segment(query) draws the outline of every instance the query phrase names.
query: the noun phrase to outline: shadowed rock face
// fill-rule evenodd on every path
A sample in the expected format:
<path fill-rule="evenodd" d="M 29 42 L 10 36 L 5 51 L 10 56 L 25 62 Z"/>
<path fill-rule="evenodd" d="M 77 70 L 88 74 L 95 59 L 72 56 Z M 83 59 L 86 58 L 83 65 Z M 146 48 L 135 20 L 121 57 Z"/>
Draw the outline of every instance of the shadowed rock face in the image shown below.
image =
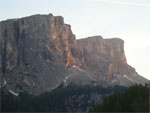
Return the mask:
<path fill-rule="evenodd" d="M 8 90 L 12 91 L 16 94 L 22 91 L 26 91 L 30 93 L 39 94 L 39 93 L 51 90 L 55 88 L 65 81 L 68 83 L 73 82 L 81 84 L 90 84 L 94 83 L 98 84 L 102 80 L 110 80 L 110 78 L 114 77 L 118 78 L 119 82 L 125 86 L 127 82 L 120 82 L 124 80 L 124 78 L 130 80 L 127 76 L 136 76 L 138 75 L 132 67 L 127 64 L 125 55 L 124 50 L 124 44 L 123 40 L 115 38 L 113 39 L 104 39 L 100 36 L 90 37 L 85 39 L 81 39 L 76 41 L 75 35 L 72 33 L 70 25 L 64 24 L 63 17 L 59 16 L 54 16 L 51 14 L 47 15 L 35 15 L 19 19 L 13 19 L 5 21 L 0 22 L 0 75 L 1 79 L 0 81 L 1 87 L 6 86 Z M 129 75 L 122 78 L 119 78 L 124 75 Z M 92 77 L 91 76 L 95 75 L 99 78 Z M 135 83 L 140 80 L 142 79 L 138 79 Z M 100 83 L 106 83 L 105 81 Z M 144 77 L 142 80 L 145 81 Z M 71 77 L 67 80 L 65 79 Z"/>
<path fill-rule="evenodd" d="M 36 92 L 38 93 L 44 91 L 49 90 L 58 85 L 67 74 L 67 68 L 65 67 L 69 67 L 74 64 L 78 66 L 82 65 L 81 53 L 77 49 L 75 36 L 71 30 L 70 25 L 64 24 L 63 17 L 58 16 L 56 17 L 50 14 L 51 15 L 36 15 L 19 19 L 14 19 L 0 22 L 0 76 L 2 77 L 1 84 L 3 84 L 3 81 L 6 80 L 8 89 L 12 89 L 17 91 L 26 90 L 30 92 Z"/>

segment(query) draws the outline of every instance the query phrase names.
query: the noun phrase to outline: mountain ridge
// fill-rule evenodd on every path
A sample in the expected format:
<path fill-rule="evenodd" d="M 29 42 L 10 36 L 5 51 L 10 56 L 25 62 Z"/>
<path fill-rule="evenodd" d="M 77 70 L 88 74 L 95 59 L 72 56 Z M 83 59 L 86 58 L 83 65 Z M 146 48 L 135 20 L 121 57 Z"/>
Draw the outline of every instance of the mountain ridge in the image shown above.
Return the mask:
<path fill-rule="evenodd" d="M 10 19 L 5 21 L 1 21 L 0 24 L 0 67 L 1 87 L 5 86 L 8 90 L 19 93 L 23 91 L 28 91 L 26 92 L 37 94 L 54 89 L 57 86 L 65 81 L 69 74 L 74 78 L 68 79 L 68 83 L 73 82 L 73 80 L 76 84 L 76 81 L 81 80 L 81 84 L 87 85 L 88 82 L 83 83 L 82 81 L 90 81 L 92 86 L 93 77 L 96 78 L 98 85 L 101 80 L 108 84 L 113 85 L 117 84 L 119 85 L 128 86 L 132 85 L 136 83 L 143 83 L 147 82 L 147 80 L 138 75 L 134 68 L 128 65 L 126 61 L 126 57 L 124 51 L 124 41 L 118 38 L 110 39 L 104 39 L 100 36 L 94 36 L 89 38 L 81 39 L 77 39 L 73 33 L 70 25 L 64 23 L 63 17 L 59 16 L 53 16 L 52 14 L 46 15 L 34 15 L 18 19 Z M 83 70 L 86 71 L 83 76 Z M 87 80 L 83 79 L 87 76 Z M 91 78 L 88 78 L 89 74 Z"/>

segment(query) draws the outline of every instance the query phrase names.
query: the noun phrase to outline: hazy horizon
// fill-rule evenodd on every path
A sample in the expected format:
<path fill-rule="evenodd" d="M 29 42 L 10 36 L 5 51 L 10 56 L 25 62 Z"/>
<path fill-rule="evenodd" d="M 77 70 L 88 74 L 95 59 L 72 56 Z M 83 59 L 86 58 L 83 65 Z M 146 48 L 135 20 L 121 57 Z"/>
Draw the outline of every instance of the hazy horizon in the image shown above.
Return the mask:
<path fill-rule="evenodd" d="M 149 58 L 150 58 L 150 31 L 149 33 L 150 27 L 150 21 L 149 23 L 150 17 L 149 13 L 150 11 L 150 0 L 133 0 L 135 1 L 127 0 L 60 0 L 54 0 L 56 1 L 48 0 L 23 0 L 25 1 L 15 0 L 12 1 L 8 0 L 0 0 L 1 5 L 0 10 L 1 15 L 0 17 L 0 21 L 8 19 L 17 18 L 28 16 L 36 14 L 47 14 L 51 13 L 55 16 L 59 15 L 64 17 L 65 23 L 70 24 L 72 28 L 73 33 L 75 34 L 77 39 L 84 38 L 91 36 L 100 35 L 104 38 L 111 38 L 115 37 L 123 39 L 125 42 L 125 52 L 127 59 L 128 64 L 134 67 L 139 74 L 150 80 L 150 76 L 148 75 L 150 72 L 149 68 L 150 62 Z"/>

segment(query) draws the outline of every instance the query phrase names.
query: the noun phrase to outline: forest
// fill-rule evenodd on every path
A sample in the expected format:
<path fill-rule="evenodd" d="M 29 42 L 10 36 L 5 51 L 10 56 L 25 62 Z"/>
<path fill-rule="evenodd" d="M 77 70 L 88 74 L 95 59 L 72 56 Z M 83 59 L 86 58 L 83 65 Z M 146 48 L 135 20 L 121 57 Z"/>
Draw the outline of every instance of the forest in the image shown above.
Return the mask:
<path fill-rule="evenodd" d="M 128 88 L 123 92 L 115 92 L 112 94 L 108 96 L 105 96 L 102 104 L 97 104 L 93 107 L 89 109 L 89 112 L 149 112 L 150 105 L 149 104 L 149 87 L 147 83 L 145 86 L 141 85 L 142 84 L 138 85 L 132 86 Z"/>
<path fill-rule="evenodd" d="M 79 86 L 74 84 L 70 84 L 69 86 L 63 87 L 61 86 L 49 92 L 44 93 L 36 96 L 34 95 L 29 94 L 25 92 L 20 93 L 19 96 L 15 96 L 8 92 L 2 90 L 1 95 L 1 108 L 2 112 L 67 112 L 71 111 L 75 112 L 80 111 L 87 111 L 90 106 L 94 105 L 94 104 L 91 100 L 92 97 L 91 96 L 93 93 L 98 94 L 103 96 L 106 95 L 110 94 L 114 92 L 123 92 L 125 89 L 125 87 L 116 86 L 112 87 L 108 87 L 106 88 L 98 86 L 94 87 L 90 86 Z M 70 110 L 67 109 L 69 108 Z M 68 101 L 68 105 L 67 103 Z"/>

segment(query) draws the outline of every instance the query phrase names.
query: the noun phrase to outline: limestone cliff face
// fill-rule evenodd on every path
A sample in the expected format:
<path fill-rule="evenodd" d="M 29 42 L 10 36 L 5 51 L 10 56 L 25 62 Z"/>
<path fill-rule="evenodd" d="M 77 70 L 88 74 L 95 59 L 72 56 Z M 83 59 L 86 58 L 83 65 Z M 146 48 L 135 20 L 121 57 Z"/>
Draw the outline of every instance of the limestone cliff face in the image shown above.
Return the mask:
<path fill-rule="evenodd" d="M 40 92 L 49 90 L 53 88 L 59 84 L 67 74 L 67 68 L 65 67 L 69 67 L 74 64 L 80 67 L 82 64 L 82 59 L 81 54 L 77 47 L 75 36 L 72 32 L 70 25 L 64 24 L 63 17 L 59 16 L 54 16 L 51 14 L 47 15 L 35 15 L 19 19 L 14 19 L 0 22 L 0 77 L 2 78 L 1 83 L 1 87 L 6 81 L 8 89 L 11 89 L 17 92 L 24 90 L 31 92 L 35 92 L 40 93 Z"/>
<path fill-rule="evenodd" d="M 129 80 L 132 81 L 136 78 L 137 73 L 134 68 L 133 68 L 127 64 L 125 55 L 124 50 L 124 44 L 123 40 L 115 38 L 111 39 L 104 39 L 100 36 L 89 37 L 89 38 L 77 40 L 71 30 L 71 26 L 64 23 L 63 17 L 59 16 L 54 16 L 51 14 L 47 15 L 35 15 L 19 19 L 13 19 L 0 22 L 0 83 L 0 87 L 5 87 L 11 92 L 15 94 L 22 91 L 26 91 L 30 93 L 38 94 L 47 91 L 51 90 L 57 87 L 63 82 L 72 82 L 83 84 L 99 84 L 107 82 L 105 81 L 101 82 L 101 80 L 109 80 L 114 76 L 118 77 L 120 81 L 124 81 L 125 77 L 126 81 L 120 84 L 125 85 Z M 146 81 L 143 77 L 139 79 L 136 79 L 135 83 L 141 80 L 145 82 Z M 128 76 L 132 76 L 133 74 L 135 77 L 128 78 Z M 93 75 L 97 75 L 96 79 Z M 123 78 L 119 78 L 122 76 Z"/>
<path fill-rule="evenodd" d="M 83 60 L 79 58 L 81 58 L 81 54 L 77 47 L 75 35 L 73 34 L 71 30 L 71 26 L 66 24 L 64 24 L 63 18 L 59 16 L 60 17 L 56 17 L 52 16 L 51 19 L 51 29 L 50 38 L 54 41 L 56 42 L 55 47 L 61 54 L 63 59 L 63 61 L 66 66 L 66 67 L 70 67 L 74 64 L 78 65 L 79 66 L 83 65 L 81 64 L 83 63 L 79 61 Z M 47 47 L 52 44 L 48 43 L 50 44 L 47 44 Z"/>
<path fill-rule="evenodd" d="M 110 39 L 104 39 L 100 36 L 92 36 L 94 37 L 90 37 L 83 39 L 77 40 L 78 46 L 82 52 L 82 53 L 84 57 L 85 63 L 88 71 L 92 72 L 93 73 L 98 76 L 106 78 L 110 78 L 111 76 L 115 76 L 116 74 L 125 75 L 123 74 L 129 75 L 133 75 L 135 72 L 134 68 L 130 67 L 127 63 L 124 51 L 124 41 L 120 39 L 116 38 Z"/>

